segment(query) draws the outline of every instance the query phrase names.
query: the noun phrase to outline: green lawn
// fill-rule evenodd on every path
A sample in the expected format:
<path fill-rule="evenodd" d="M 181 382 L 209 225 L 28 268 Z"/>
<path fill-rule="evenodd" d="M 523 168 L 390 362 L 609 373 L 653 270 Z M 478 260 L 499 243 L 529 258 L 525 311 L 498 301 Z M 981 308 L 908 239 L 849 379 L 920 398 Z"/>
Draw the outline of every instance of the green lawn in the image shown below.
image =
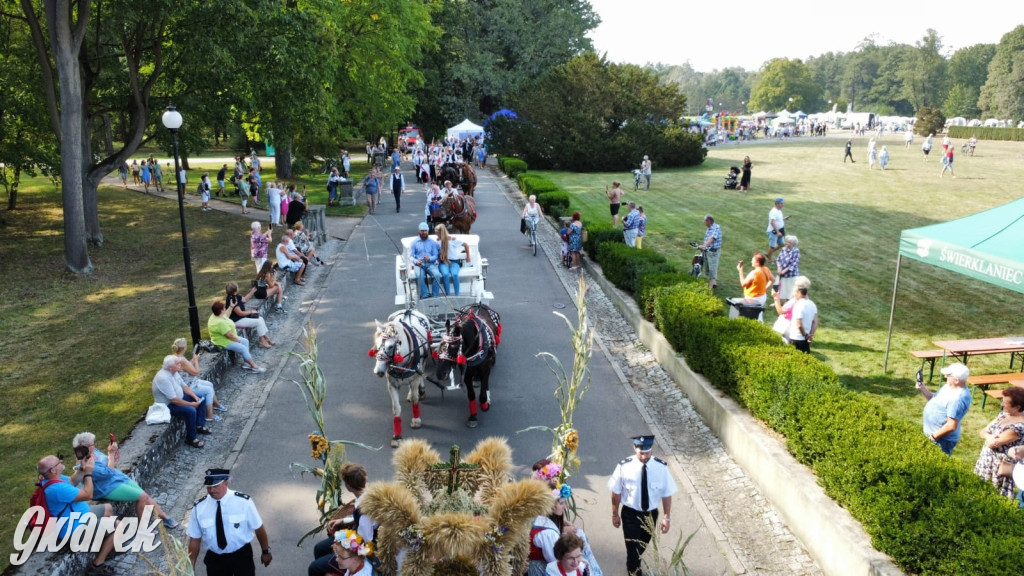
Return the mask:
<path fill-rule="evenodd" d="M 32 180 L 21 188 L 16 212 L 4 212 L 8 225 L 2 229 L 5 244 L 0 254 L 0 272 L 5 280 L 0 306 L 0 392 L 6 400 L 0 406 L 0 451 L 6 461 L 0 472 L 0 571 L 8 565 L 14 527 L 25 510 L 36 478 L 35 463 L 43 455 L 60 452 L 70 455 L 72 435 L 87 428 L 102 437 L 109 431 L 123 439 L 152 402 L 151 381 L 174 338 L 189 335 L 177 202 L 115 188 L 100 188 L 99 201 L 105 245 L 89 250 L 96 272 L 87 276 L 72 276 L 63 271 L 63 232 L 59 193 L 42 180 Z M 249 219 L 218 212 L 201 213 L 194 204 L 186 207 L 198 307 L 204 334 L 211 301 L 223 293 L 225 283 L 234 280 L 244 285 L 256 274 L 249 257 Z"/>
<path fill-rule="evenodd" d="M 907 259 L 903 263 L 888 375 L 882 369 L 900 231 L 964 216 L 1018 199 L 1024 143 L 981 142 L 974 157 L 956 156 L 956 179 L 941 178 L 937 152 L 924 162 L 918 142 L 907 151 L 899 136 L 888 136 L 878 143 L 888 147 L 892 159 L 888 170 L 867 170 L 866 137 L 854 139 L 856 164 L 842 163 L 844 138 L 804 138 L 786 142 L 712 147 L 704 165 L 695 168 L 654 170 L 651 191 L 633 193 L 631 174 L 543 173 L 572 194 L 572 210 L 581 209 L 584 222 L 609 219 L 604 189 L 613 179 L 622 181 L 629 191 L 623 201 L 636 200 L 648 214 L 648 232 L 643 247 L 661 251 L 682 269 L 687 268 L 694 252 L 685 242 L 704 239 L 703 215 L 711 212 L 723 228 L 723 254 L 719 273 L 721 297 L 742 295 L 735 265 L 757 251 L 767 251 L 767 215 L 778 195 L 786 199 L 787 232 L 800 238 L 801 272 L 812 280 L 811 297 L 819 306 L 821 327 L 813 347 L 815 354 L 834 368 L 845 386 L 874 398 L 896 416 L 919 423 L 924 400 L 913 387 L 913 375 L 920 365 L 907 351 L 933 348 L 932 341 L 941 339 L 1024 335 L 1019 319 L 1022 295 Z M 998 404 L 990 402 L 983 413 L 978 397 L 964 423 L 963 439 L 953 456 L 972 466 L 982 445 L 977 432 L 998 413 Z M 724 190 L 722 184 L 730 166 L 740 165 L 745 154 L 753 160 L 752 191 Z M 976 373 L 1007 371 L 1008 356 L 972 358 L 969 365 Z M 774 321 L 773 311 L 765 321 Z"/>

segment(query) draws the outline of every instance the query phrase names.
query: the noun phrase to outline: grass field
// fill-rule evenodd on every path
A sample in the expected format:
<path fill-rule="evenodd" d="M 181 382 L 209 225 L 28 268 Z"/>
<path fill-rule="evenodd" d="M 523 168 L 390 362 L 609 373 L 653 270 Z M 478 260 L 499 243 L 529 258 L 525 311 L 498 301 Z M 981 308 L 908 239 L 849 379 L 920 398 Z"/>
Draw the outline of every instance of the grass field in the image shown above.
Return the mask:
<path fill-rule="evenodd" d="M 754 251 L 767 252 L 767 215 L 776 197 L 785 197 L 786 231 L 799 237 L 802 257 L 799 270 L 813 281 L 810 296 L 819 306 L 821 328 L 812 347 L 815 355 L 833 367 L 846 387 L 872 397 L 897 417 L 919 424 L 925 401 L 913 387 L 913 375 L 920 365 L 907 351 L 933 348 L 933 340 L 960 338 L 1024 335 L 1018 316 L 1024 296 L 904 258 L 887 375 L 882 370 L 900 231 L 952 219 L 1000 205 L 1020 197 L 1018 177 L 1024 167 L 1024 143 L 981 142 L 974 157 L 955 157 L 956 178 L 940 177 L 939 147 L 926 162 L 920 150 L 920 137 L 908 151 L 899 135 L 880 139 L 890 150 L 891 162 L 888 170 L 868 170 L 866 155 L 868 137 L 854 138 L 856 164 L 842 163 L 845 136 L 712 147 L 703 166 L 684 169 L 654 169 L 651 191 L 633 193 L 630 173 L 602 174 L 541 172 L 572 194 L 572 209 L 581 209 L 584 223 L 610 219 L 604 189 L 613 180 L 620 180 L 629 191 L 623 201 L 634 200 L 645 207 L 649 223 L 643 249 L 659 249 L 683 270 L 688 268 L 694 252 L 685 242 L 704 239 L 703 215 L 711 212 L 723 229 L 723 252 L 719 274 L 720 296 L 741 296 L 736 262 L 749 260 Z M 953 457 L 972 467 L 982 445 L 977 432 L 998 414 L 998 404 L 990 401 L 983 413 L 978 395 L 963 425 L 963 438 Z M 741 164 L 745 154 L 753 160 L 751 192 L 722 189 L 728 167 Z M 1006 372 L 1009 359 L 1005 356 L 971 358 L 969 365 L 975 373 Z M 775 320 L 771 311 L 765 322 Z"/>
<path fill-rule="evenodd" d="M 101 187 L 99 201 L 105 245 L 89 250 L 96 272 L 87 276 L 74 276 L 64 273 L 62 216 L 59 194 L 47 183 L 31 180 L 20 191 L 17 211 L 7 212 L 0 255 L 0 274 L 5 279 L 0 306 L 0 392 L 6 400 L 0 405 L 0 450 L 6 462 L 0 469 L 0 569 L 8 565 L 14 526 L 26 508 L 36 478 L 35 463 L 42 455 L 60 452 L 70 454 L 73 434 L 87 429 L 102 437 L 108 431 L 123 439 L 152 402 L 151 380 L 175 337 L 188 337 L 187 303 L 177 203 L 116 188 Z M 204 334 L 211 301 L 224 293 L 224 283 L 234 280 L 245 286 L 256 274 L 249 256 L 249 219 L 216 212 L 200 213 L 197 203 L 186 208 L 200 321 Z"/>

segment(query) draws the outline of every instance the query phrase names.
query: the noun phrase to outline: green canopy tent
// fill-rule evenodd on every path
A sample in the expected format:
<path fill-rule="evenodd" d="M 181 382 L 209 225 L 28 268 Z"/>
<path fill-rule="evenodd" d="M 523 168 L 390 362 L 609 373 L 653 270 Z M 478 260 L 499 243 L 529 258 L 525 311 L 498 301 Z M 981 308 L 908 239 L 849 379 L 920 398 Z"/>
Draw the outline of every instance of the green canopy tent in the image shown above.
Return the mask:
<path fill-rule="evenodd" d="M 892 334 L 901 263 L 904 256 L 1024 294 L 1024 197 L 1010 203 L 952 221 L 901 231 L 883 371 L 887 371 L 887 363 Z"/>

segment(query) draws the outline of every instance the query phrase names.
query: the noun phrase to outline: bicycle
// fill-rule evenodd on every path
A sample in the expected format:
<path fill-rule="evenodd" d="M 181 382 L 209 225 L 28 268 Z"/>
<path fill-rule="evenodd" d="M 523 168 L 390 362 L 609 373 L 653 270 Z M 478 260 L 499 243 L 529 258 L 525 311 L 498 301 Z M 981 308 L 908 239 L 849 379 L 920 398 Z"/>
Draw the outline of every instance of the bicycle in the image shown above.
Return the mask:
<path fill-rule="evenodd" d="M 643 175 L 642 171 L 638 169 L 634 169 L 632 172 L 634 179 L 634 191 L 638 191 L 641 185 L 643 179 Z"/>
<path fill-rule="evenodd" d="M 536 222 L 530 219 L 526 219 L 529 240 L 531 245 L 534 257 L 537 253 L 537 243 L 536 230 L 537 226 Z"/>
<path fill-rule="evenodd" d="M 700 248 L 700 245 L 694 241 L 689 242 L 690 246 L 699 250 L 699 252 L 693 257 L 691 270 L 690 271 L 690 275 L 697 279 L 702 273 L 708 250 L 704 248 Z"/>

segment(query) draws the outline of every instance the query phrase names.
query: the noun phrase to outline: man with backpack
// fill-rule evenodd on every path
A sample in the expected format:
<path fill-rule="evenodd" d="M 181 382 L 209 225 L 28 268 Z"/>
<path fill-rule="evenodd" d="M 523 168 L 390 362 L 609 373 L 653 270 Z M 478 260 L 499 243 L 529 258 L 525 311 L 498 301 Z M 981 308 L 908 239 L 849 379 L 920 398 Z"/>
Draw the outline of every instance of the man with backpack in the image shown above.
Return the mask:
<path fill-rule="evenodd" d="M 61 457 L 49 455 L 42 458 L 37 464 L 37 470 L 41 477 L 40 485 L 43 491 L 47 516 L 57 519 L 65 517 L 69 519 L 62 525 L 58 536 L 62 539 L 65 535 L 90 521 L 98 523 L 99 518 L 113 515 L 111 504 L 88 505 L 88 501 L 93 498 L 93 489 L 92 474 L 96 461 L 89 455 L 79 462 L 79 471 L 75 473 L 76 478 L 80 476 L 79 488 L 72 485 L 70 478 L 63 474 L 65 467 Z M 104 537 L 99 551 L 86 570 L 86 576 L 109 576 L 114 574 L 114 570 L 104 562 L 114 546 L 113 534 L 109 533 Z M 81 514 L 76 519 L 71 518 L 72 511 Z"/>

